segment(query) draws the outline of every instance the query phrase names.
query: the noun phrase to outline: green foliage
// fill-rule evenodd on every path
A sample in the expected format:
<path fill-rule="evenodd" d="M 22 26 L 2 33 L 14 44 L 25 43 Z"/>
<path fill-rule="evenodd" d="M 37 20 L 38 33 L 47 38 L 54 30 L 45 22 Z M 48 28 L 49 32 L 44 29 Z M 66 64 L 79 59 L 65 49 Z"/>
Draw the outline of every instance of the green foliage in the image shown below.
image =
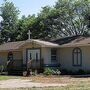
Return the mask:
<path fill-rule="evenodd" d="M 17 25 L 18 33 L 16 39 L 17 40 L 25 40 L 29 37 L 28 36 L 27 34 L 29 29 L 32 30 L 30 29 L 34 23 L 36 18 L 35 19 L 35 15 L 30 16 L 30 15 L 26 18 L 27 17 L 23 16 L 22 17 L 18 22 L 18 27 Z M 32 34 L 33 36 L 33 33 Z M 34 35 L 35 35 L 35 34 L 34 33 Z"/>
<path fill-rule="evenodd" d="M 1 15 L 0 16 L 1 16 L 3 20 L 2 21 L 2 27 L 1 25 L 2 29 L 1 31 L 2 37 L 2 39 L 6 42 L 7 42 L 9 38 L 11 41 L 15 41 L 16 38 L 15 38 L 17 34 L 17 24 L 19 11 L 14 5 L 12 2 L 7 2 L 9 1 L 5 0 L 3 4 L 1 5 L 0 9 Z"/>
<path fill-rule="evenodd" d="M 58 69 L 46 68 L 45 67 L 44 74 L 45 75 L 60 75 L 61 73 Z"/>
<path fill-rule="evenodd" d="M 50 68 L 46 68 L 44 72 L 45 75 L 52 75 L 53 73 L 53 72 Z"/>
<path fill-rule="evenodd" d="M 28 23 L 28 28 L 24 31 L 28 31 L 28 29 L 31 29 L 32 34 L 32 38 L 37 38 L 41 39 L 48 40 L 54 39 L 67 36 L 76 35 L 82 35 L 87 32 L 87 36 L 88 35 L 89 29 L 87 26 L 88 24 L 88 20 L 86 18 L 90 13 L 90 2 L 87 0 L 74 0 L 76 1 L 70 0 L 58 0 L 54 6 L 53 7 L 47 6 L 43 7 L 41 12 L 39 13 L 37 17 L 34 17 L 34 21 L 32 22 L 33 19 L 26 17 L 26 21 L 27 20 L 29 24 Z M 22 36 L 23 38 L 25 37 L 23 36 Z M 27 38 L 26 36 L 25 39 Z M 27 27 L 27 24 L 26 25 Z"/>
<path fill-rule="evenodd" d="M 12 2 L 7 2 L 9 1 L 5 0 L 1 7 L 0 8 L 1 15 L 0 16 L 3 18 L 2 23 L 3 23 L 2 28 L 1 35 L 3 40 L 7 42 L 9 37 L 11 40 L 12 41 L 26 40 L 28 38 L 27 33 L 30 28 L 32 34 L 31 37 L 31 38 L 36 39 L 41 39 L 48 40 L 55 39 L 67 36 L 76 35 L 83 35 L 83 34 L 87 36 L 87 35 L 90 36 L 90 30 L 89 26 L 90 22 L 89 16 L 90 18 L 90 0 L 58 0 L 53 7 L 48 6 L 42 7 L 42 8 L 41 12 L 36 15 L 38 16 L 32 15 L 27 16 L 29 17 L 22 16 L 21 20 L 20 18 L 19 20 L 18 17 L 19 11 Z"/>
<path fill-rule="evenodd" d="M 82 74 L 86 74 L 87 70 L 86 73 L 84 70 L 80 69 L 77 71 L 78 72 L 76 73 L 81 75 Z"/>
<path fill-rule="evenodd" d="M 61 69 L 63 70 L 60 70 L 62 75 L 83 75 L 87 74 L 85 75 L 90 74 L 90 73 L 89 69 L 88 71 L 81 69 L 80 69 L 76 71 L 69 70 L 65 69 Z"/>

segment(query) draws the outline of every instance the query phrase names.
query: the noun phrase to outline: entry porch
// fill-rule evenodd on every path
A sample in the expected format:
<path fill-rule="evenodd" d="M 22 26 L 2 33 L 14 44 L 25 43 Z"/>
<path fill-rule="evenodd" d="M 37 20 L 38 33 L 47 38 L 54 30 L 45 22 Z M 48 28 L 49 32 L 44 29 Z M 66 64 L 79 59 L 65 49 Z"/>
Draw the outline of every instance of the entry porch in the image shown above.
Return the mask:
<path fill-rule="evenodd" d="M 0 46 L 0 64 L 3 65 L 8 72 L 8 73 L 12 74 L 11 73 L 13 74 L 14 72 L 18 74 L 19 73 L 20 73 L 29 69 L 40 70 L 42 69 L 43 71 L 43 68 L 49 66 L 47 67 L 52 66 L 57 66 L 58 63 L 59 65 L 59 60 L 58 49 L 59 45 L 44 41 L 31 39 L 32 40 L 21 41 L 15 42 L 11 42 L 4 44 Z"/>

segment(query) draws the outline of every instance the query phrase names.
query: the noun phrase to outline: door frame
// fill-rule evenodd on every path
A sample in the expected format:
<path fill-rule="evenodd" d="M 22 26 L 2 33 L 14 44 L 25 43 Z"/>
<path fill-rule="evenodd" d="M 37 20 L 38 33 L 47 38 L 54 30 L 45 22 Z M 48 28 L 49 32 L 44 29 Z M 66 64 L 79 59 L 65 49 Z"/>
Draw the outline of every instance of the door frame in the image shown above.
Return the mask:
<path fill-rule="evenodd" d="M 28 56 L 28 50 L 33 50 L 37 49 L 40 50 L 40 61 L 41 59 L 41 48 L 26 48 L 26 68 L 27 68 Z"/>

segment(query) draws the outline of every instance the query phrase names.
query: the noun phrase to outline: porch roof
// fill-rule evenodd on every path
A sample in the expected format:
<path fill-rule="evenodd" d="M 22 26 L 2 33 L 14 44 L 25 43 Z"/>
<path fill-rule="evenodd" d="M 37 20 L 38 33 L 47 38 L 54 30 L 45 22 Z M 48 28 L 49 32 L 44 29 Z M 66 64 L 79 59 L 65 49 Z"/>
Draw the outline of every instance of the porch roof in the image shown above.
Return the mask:
<path fill-rule="evenodd" d="M 60 47 L 58 46 L 60 45 L 56 44 L 46 41 L 44 41 L 36 39 L 29 39 L 31 40 L 19 41 L 15 42 L 11 42 L 5 43 L 0 45 L 0 51 L 13 50 L 18 50 L 20 47 L 25 45 L 26 44 L 34 42 L 35 43 L 41 45 L 41 47 Z"/>

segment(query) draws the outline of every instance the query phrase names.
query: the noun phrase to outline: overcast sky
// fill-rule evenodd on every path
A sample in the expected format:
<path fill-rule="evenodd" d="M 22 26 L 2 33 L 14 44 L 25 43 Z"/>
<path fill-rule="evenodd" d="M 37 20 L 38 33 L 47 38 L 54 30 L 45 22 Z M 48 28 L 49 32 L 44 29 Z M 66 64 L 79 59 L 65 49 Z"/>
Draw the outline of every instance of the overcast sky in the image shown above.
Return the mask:
<path fill-rule="evenodd" d="M 53 6 L 57 0 L 8 0 L 11 1 L 16 5 L 14 6 L 18 7 L 21 12 L 19 16 L 20 17 L 23 15 L 28 16 L 29 14 L 33 15 L 31 14 L 37 14 L 41 9 L 41 7 L 43 7 L 47 5 Z M 3 0 L 0 0 L 0 7 L 3 2 Z"/>

